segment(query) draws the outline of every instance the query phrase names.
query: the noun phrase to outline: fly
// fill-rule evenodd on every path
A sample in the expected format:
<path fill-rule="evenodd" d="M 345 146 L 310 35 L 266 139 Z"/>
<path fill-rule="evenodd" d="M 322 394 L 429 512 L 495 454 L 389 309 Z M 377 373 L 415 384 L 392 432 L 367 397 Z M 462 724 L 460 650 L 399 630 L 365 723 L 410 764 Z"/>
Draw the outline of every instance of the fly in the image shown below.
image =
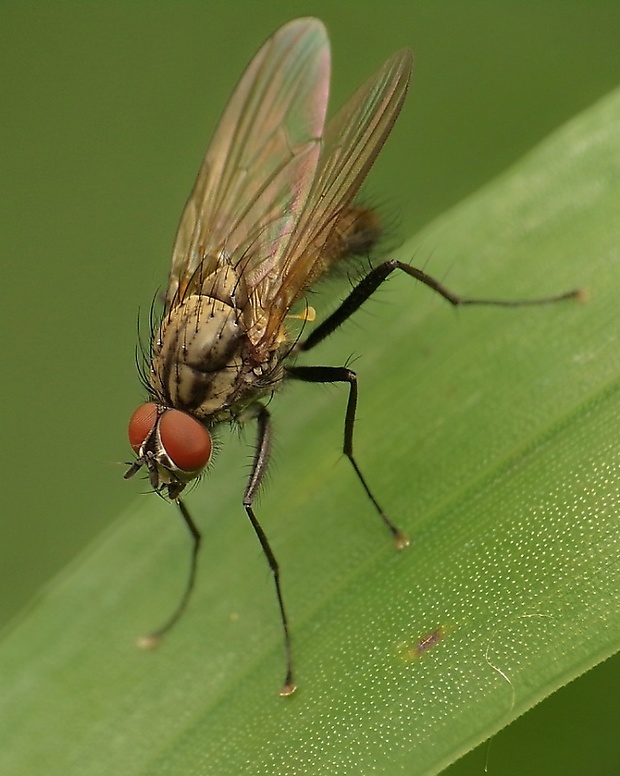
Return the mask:
<path fill-rule="evenodd" d="M 163 313 L 153 336 L 144 376 L 149 399 L 132 414 L 127 432 L 137 458 L 124 476 L 129 479 L 145 466 L 153 489 L 176 503 L 192 538 L 191 569 L 181 601 L 168 620 L 146 640 L 153 645 L 182 617 L 194 586 L 201 535 L 181 496 L 186 486 L 201 474 L 211 458 L 213 429 L 221 423 L 257 422 L 257 439 L 251 472 L 242 503 L 268 561 L 274 582 L 284 636 L 286 667 L 281 696 L 295 692 L 289 622 L 282 593 L 279 566 L 253 508 L 269 461 L 272 433 L 267 401 L 285 380 L 345 384 L 348 388 L 343 450 L 365 492 L 399 549 L 408 546 L 408 539 L 383 510 L 354 458 L 353 439 L 358 392 L 356 374 L 345 366 L 296 366 L 295 355 L 312 350 L 351 316 L 396 269 L 431 288 L 453 305 L 489 304 L 511 306 L 552 302 L 576 296 L 575 291 L 539 300 L 511 301 L 462 298 L 422 271 L 398 260 L 388 260 L 373 268 L 357 283 L 339 307 L 303 340 L 290 334 L 291 311 L 315 282 L 343 258 L 367 255 L 380 236 L 380 222 L 372 210 L 354 204 L 354 198 L 401 111 L 410 80 L 414 58 L 408 49 L 397 52 L 363 84 L 339 112 L 326 123 L 330 73 L 330 48 L 326 31 L 320 20 L 305 18 L 289 22 L 268 39 L 247 68 L 222 115 L 185 208 L 176 237 Z M 307 308 L 301 319 L 311 322 L 314 310 Z"/>

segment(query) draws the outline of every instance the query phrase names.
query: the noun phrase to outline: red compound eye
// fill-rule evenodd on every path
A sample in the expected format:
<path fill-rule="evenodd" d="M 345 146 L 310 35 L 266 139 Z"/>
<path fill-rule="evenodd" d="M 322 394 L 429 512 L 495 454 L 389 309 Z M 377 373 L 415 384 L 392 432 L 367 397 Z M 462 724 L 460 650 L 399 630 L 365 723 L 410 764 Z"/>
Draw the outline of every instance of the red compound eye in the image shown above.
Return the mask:
<path fill-rule="evenodd" d="M 128 427 L 128 434 L 130 443 L 135 453 L 139 453 L 141 446 L 152 431 L 158 417 L 157 406 L 153 403 L 144 403 L 135 410 L 130 419 Z"/>
<path fill-rule="evenodd" d="M 181 411 L 172 409 L 165 411 L 160 420 L 159 430 L 161 442 L 168 456 L 179 469 L 188 472 L 200 471 L 210 460 L 212 445 L 211 436 L 205 427 L 193 417 Z"/>

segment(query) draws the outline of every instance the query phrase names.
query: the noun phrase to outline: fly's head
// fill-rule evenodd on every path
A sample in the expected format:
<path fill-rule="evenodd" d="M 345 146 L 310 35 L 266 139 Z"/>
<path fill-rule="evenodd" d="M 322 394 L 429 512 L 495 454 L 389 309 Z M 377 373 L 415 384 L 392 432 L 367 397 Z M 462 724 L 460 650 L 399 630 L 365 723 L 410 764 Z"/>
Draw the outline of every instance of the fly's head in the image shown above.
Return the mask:
<path fill-rule="evenodd" d="M 130 479 L 145 465 L 153 489 L 168 496 L 172 500 L 177 499 L 187 484 L 199 475 L 208 463 L 212 453 L 212 440 L 208 430 L 197 420 L 187 413 L 151 402 L 147 402 L 139 406 L 130 418 L 128 432 L 130 444 L 138 457 L 125 474 L 125 478 Z"/>

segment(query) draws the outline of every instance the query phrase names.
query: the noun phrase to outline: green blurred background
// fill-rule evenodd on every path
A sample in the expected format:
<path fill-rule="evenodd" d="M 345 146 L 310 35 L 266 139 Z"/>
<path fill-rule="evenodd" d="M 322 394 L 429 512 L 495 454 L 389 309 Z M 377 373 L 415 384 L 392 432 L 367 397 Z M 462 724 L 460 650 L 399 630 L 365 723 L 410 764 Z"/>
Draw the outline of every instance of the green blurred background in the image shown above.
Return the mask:
<path fill-rule="evenodd" d="M 295 16 L 316 15 L 326 22 L 333 45 L 333 102 L 338 104 L 395 49 L 409 45 L 417 57 L 412 94 L 366 189 L 369 199 L 382 205 L 395 225 L 394 240 L 400 241 L 497 174 L 563 122 L 620 83 L 620 4 L 605 2 L 373 2 L 164 2 L 150 3 L 6 2 L 0 3 L 0 154 L 2 261 L 2 468 L 4 479 L 0 518 L 0 625 L 7 623 L 41 586 L 110 523 L 143 486 L 123 483 L 121 463 L 129 458 L 125 423 L 142 396 L 133 361 L 138 306 L 147 310 L 154 292 L 165 283 L 170 250 L 179 215 L 220 110 L 250 56 L 274 29 Z M 620 660 L 614 659 L 551 698 L 495 739 L 489 752 L 481 747 L 452 768 L 450 774 L 481 773 L 488 753 L 492 773 L 620 773 L 620 750 L 613 768 L 618 712 L 608 704 L 620 691 Z"/>

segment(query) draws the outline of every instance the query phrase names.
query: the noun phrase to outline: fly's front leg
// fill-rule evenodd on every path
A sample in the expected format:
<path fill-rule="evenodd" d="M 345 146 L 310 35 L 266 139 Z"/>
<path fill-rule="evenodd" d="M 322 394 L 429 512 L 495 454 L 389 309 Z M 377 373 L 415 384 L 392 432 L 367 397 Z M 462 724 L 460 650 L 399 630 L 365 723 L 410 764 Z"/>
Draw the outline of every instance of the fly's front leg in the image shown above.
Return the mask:
<path fill-rule="evenodd" d="M 261 545 L 264 553 L 267 558 L 274 580 L 284 635 L 286 659 L 286 671 L 285 680 L 280 692 L 280 696 L 289 696 L 296 690 L 293 675 L 291 639 L 288 622 L 281 589 L 279 566 L 268 540 L 253 510 L 253 503 L 258 492 L 267 467 L 271 448 L 271 427 L 270 414 L 264 406 L 258 405 L 256 416 L 258 427 L 257 442 L 250 476 L 243 499 L 243 505 Z"/>
<path fill-rule="evenodd" d="M 195 585 L 198 556 L 201 544 L 201 535 L 182 499 L 175 499 L 192 540 L 192 547 L 190 563 L 190 569 L 184 592 L 175 610 L 162 626 L 148 635 L 140 638 L 137 644 L 144 649 L 149 649 L 157 646 L 163 637 L 180 619 L 186 609 Z"/>
<path fill-rule="evenodd" d="M 392 534 L 397 548 L 402 549 L 408 546 L 409 540 L 405 534 L 392 522 L 381 507 L 368 485 L 355 459 L 353 452 L 353 438 L 358 394 L 356 373 L 345 367 L 317 366 L 295 366 L 287 368 L 287 372 L 290 377 L 306 382 L 319 383 L 346 383 L 350 386 L 345 418 L 343 451 L 351 463 L 357 477 L 382 520 Z"/>
<path fill-rule="evenodd" d="M 432 289 L 454 306 L 487 305 L 505 307 L 519 307 L 553 303 L 572 298 L 579 298 L 583 292 L 579 290 L 572 290 L 559 295 L 527 300 L 506 300 L 463 297 L 451 291 L 438 281 L 424 272 L 408 264 L 395 260 L 388 260 L 370 271 L 353 289 L 349 295 L 334 312 L 303 340 L 296 345 L 294 352 L 301 352 L 311 350 L 343 324 L 371 296 L 393 271 L 400 270 Z"/>

